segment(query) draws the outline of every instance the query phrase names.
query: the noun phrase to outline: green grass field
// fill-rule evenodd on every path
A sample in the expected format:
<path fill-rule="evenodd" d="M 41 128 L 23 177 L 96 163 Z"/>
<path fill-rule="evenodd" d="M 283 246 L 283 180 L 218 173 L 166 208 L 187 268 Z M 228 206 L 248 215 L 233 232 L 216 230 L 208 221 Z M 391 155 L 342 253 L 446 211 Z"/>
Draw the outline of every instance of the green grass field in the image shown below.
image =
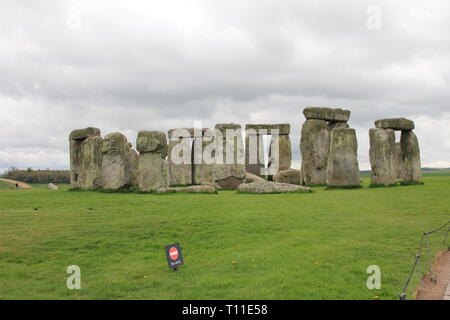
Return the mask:
<path fill-rule="evenodd" d="M 0 180 L 0 189 L 10 189 L 15 188 L 15 185 L 12 184 L 5 181 Z"/>
<path fill-rule="evenodd" d="M 226 191 L 216 194 L 170 194 L 162 195 L 89 192 L 68 192 L 68 185 L 57 191 L 47 191 L 44 185 L 27 190 L 1 189 L 0 194 L 0 299 L 397 299 L 413 262 L 421 234 L 445 223 L 450 217 L 450 174 L 430 174 L 424 176 L 425 185 L 387 188 L 367 188 L 370 179 L 363 177 L 365 189 L 327 191 L 320 187 L 310 194 L 252 195 Z M 180 241 L 186 264 L 177 272 L 168 270 L 163 246 Z M 66 285 L 66 267 L 77 264 L 81 269 L 81 290 L 67 290 Z M 368 290 L 366 268 L 371 265 L 381 266 L 382 290 Z M 433 255 L 442 249 L 443 233 L 432 238 Z M 416 275 L 409 291 L 409 299 L 419 280 Z"/>

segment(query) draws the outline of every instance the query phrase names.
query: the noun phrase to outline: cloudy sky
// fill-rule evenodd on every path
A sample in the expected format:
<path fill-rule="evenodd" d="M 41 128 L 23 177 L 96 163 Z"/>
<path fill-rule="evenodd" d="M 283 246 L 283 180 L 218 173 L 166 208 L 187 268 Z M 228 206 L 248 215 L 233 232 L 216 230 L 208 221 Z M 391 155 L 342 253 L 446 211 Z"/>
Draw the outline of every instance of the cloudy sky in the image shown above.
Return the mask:
<path fill-rule="evenodd" d="M 299 162 L 299 132 L 304 119 L 302 111 L 305 106 L 343 107 L 352 110 L 350 123 L 358 132 L 360 167 L 368 169 L 368 131 L 375 119 L 402 116 L 414 120 L 422 151 L 423 166 L 450 167 L 450 1 L 416 0 L 376 1 L 355 0 L 337 1 L 193 0 L 137 1 L 111 0 L 105 1 L 1 0 L 0 8 L 0 172 L 12 166 L 20 168 L 69 168 L 68 137 L 71 130 L 88 126 L 99 127 L 104 135 L 116 131 L 123 132 L 134 145 L 137 133 L 141 129 L 157 130 L 193 126 L 194 121 L 202 121 L 205 127 L 221 122 L 248 123 L 291 123 L 295 167 Z"/>

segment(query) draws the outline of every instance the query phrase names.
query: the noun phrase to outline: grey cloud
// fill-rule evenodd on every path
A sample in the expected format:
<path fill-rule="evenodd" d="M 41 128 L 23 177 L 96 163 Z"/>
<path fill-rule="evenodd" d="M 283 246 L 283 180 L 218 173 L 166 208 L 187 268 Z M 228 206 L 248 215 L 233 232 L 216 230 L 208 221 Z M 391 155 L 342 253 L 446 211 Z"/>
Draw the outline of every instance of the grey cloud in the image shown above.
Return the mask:
<path fill-rule="evenodd" d="M 298 134 L 303 121 L 302 108 L 311 105 L 349 108 L 352 112 L 351 123 L 357 129 L 360 142 L 360 161 L 368 167 L 368 130 L 377 118 L 403 116 L 415 119 L 424 152 L 424 164 L 449 163 L 449 146 L 443 141 L 435 141 L 435 135 L 448 137 L 450 128 L 445 124 L 450 108 L 450 38 L 448 34 L 450 5 L 441 1 L 347 1 L 343 4 L 333 1 L 300 2 L 296 1 L 146 1 L 52 1 L 42 0 L 31 3 L 4 0 L 0 5 L 0 104 L 2 117 L 8 124 L 0 128 L 0 170 L 10 166 L 55 167 L 68 165 L 67 135 L 72 129 L 87 126 L 99 126 L 104 134 L 115 131 L 124 131 L 132 143 L 140 128 L 166 130 L 174 127 L 191 125 L 196 120 L 202 120 L 207 127 L 219 122 L 288 122 L 292 125 L 294 156 L 298 161 Z M 373 3 L 382 9 L 382 30 L 372 31 L 366 28 L 366 8 Z M 67 25 L 72 5 L 80 12 L 80 29 L 71 29 Z"/>

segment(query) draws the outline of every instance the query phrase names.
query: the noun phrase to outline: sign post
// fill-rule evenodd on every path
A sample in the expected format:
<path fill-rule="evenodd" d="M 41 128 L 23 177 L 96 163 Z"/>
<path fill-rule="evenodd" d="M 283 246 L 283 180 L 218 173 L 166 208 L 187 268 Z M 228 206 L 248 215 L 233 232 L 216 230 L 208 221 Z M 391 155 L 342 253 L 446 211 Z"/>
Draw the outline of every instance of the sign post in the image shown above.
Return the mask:
<path fill-rule="evenodd" d="M 178 267 L 184 264 L 184 261 L 182 255 L 182 250 L 179 243 L 175 243 L 175 244 L 165 246 L 165 250 L 169 268 L 175 270 L 173 271 L 178 271 Z"/>

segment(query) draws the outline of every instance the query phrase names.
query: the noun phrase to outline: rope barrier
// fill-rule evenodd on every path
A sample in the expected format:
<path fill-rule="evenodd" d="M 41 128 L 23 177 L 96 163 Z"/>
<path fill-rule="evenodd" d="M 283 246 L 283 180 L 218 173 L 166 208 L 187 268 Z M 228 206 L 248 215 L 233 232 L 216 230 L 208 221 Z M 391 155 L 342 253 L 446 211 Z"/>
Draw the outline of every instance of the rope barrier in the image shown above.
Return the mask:
<path fill-rule="evenodd" d="M 406 292 L 412 278 L 417 267 L 419 274 L 419 278 L 421 281 L 422 273 L 420 263 L 420 259 L 422 255 L 422 251 L 424 248 L 424 239 L 425 241 L 426 248 L 428 252 L 428 258 L 430 262 L 429 273 L 430 271 L 430 281 L 437 283 L 437 276 L 433 274 L 432 267 L 433 263 L 431 255 L 431 249 L 429 243 L 429 237 L 433 234 L 442 230 L 448 226 L 447 231 L 445 235 L 444 240 L 442 245 L 445 245 L 450 231 L 450 220 L 445 224 L 434 230 L 427 232 L 423 232 L 421 236 L 420 245 L 416 255 L 415 254 L 415 259 L 407 280 L 403 288 L 402 292 L 399 296 L 400 300 L 405 300 L 407 295 Z"/>

